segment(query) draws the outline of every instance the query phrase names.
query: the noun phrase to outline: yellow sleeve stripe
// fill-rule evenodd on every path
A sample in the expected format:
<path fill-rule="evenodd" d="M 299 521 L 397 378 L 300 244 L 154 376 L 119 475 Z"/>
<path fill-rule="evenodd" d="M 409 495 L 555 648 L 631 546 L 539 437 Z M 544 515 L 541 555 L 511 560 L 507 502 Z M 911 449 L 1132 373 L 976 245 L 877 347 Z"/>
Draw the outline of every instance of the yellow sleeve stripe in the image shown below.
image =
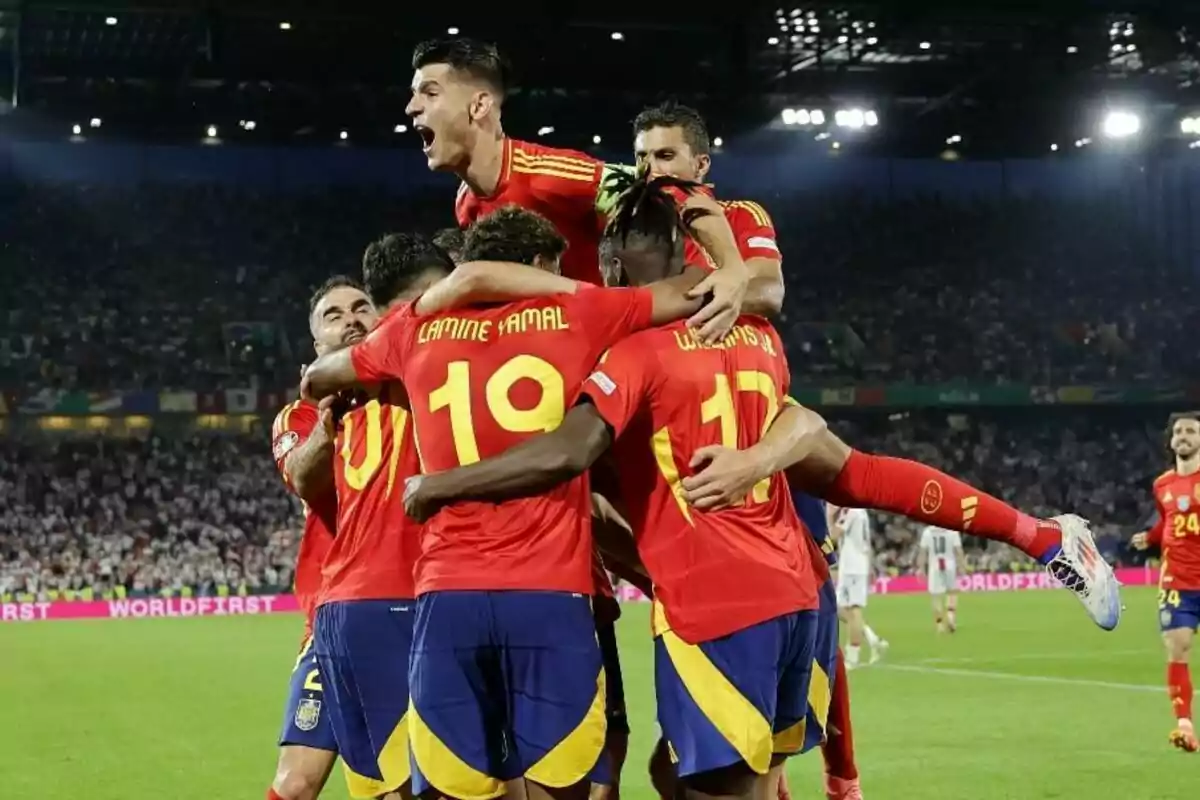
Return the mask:
<path fill-rule="evenodd" d="M 582 161 L 561 157 L 531 157 L 516 151 L 512 163 L 513 172 L 529 174 L 546 174 L 564 177 L 570 179 L 585 181 L 595 181 L 597 170 L 597 165 Z"/>
<path fill-rule="evenodd" d="M 774 227 L 770 217 L 762 206 L 752 201 L 730 201 L 723 203 L 727 210 L 743 210 L 749 213 L 754 219 L 757 225 L 761 227 Z"/>
<path fill-rule="evenodd" d="M 545 154 L 534 154 L 515 148 L 512 153 L 513 161 L 524 165 L 537 164 L 553 165 L 558 167 L 594 173 L 598 163 L 587 159 L 567 155 Z"/>
<path fill-rule="evenodd" d="M 277 416 L 274 423 L 272 437 L 273 439 L 283 434 L 288 428 L 291 414 L 301 401 L 297 400 L 290 403 L 281 410 Z"/>
<path fill-rule="evenodd" d="M 594 179 L 594 173 L 582 174 L 582 173 L 549 167 L 527 167 L 514 163 L 512 172 L 515 174 L 536 175 L 561 178 L 563 179 L 588 183 L 592 183 Z"/>

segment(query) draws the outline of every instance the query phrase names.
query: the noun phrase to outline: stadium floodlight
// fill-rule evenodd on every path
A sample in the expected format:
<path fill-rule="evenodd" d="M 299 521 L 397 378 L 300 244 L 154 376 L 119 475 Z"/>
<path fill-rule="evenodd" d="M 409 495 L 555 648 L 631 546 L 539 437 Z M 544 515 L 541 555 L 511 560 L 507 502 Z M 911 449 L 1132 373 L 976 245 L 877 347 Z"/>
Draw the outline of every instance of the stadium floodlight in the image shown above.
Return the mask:
<path fill-rule="evenodd" d="M 405 124 L 397 124 L 394 128 L 394 133 L 401 134 L 406 133 L 408 129 Z"/>
<path fill-rule="evenodd" d="M 779 38 L 774 36 L 769 37 L 767 41 L 769 45 L 774 46 L 779 44 Z"/>
<path fill-rule="evenodd" d="M 114 26 L 118 24 L 117 18 L 112 16 L 108 16 L 105 20 L 106 26 Z"/>
<path fill-rule="evenodd" d="M 602 137 L 598 134 L 592 137 L 593 144 L 598 145 L 602 143 Z"/>
<path fill-rule="evenodd" d="M 1184 134 L 1200 134 L 1200 118 L 1196 117 L 1186 117 L 1180 120 L 1180 131 Z"/>
<path fill-rule="evenodd" d="M 623 41 L 625 37 L 624 38 L 624 34 L 618 31 L 611 32 L 611 39 L 614 41 Z"/>
<path fill-rule="evenodd" d="M 78 124 L 74 124 L 72 127 L 72 134 L 76 136 L 81 135 L 82 130 L 82 126 Z"/>
<path fill-rule="evenodd" d="M 1188 147 L 1191 149 L 1195 149 L 1200 148 L 1200 139 L 1189 143 Z"/>
<path fill-rule="evenodd" d="M 723 146 L 723 138 L 718 136 L 713 139 L 713 146 L 719 148 Z"/>
<path fill-rule="evenodd" d="M 452 26 L 447 29 L 447 34 L 451 36 L 457 36 L 460 32 L 460 28 Z"/>
<path fill-rule="evenodd" d="M 873 36 L 866 38 L 866 44 L 872 46 L 878 44 L 878 38 Z"/>
<path fill-rule="evenodd" d="M 544 136 L 552 134 L 555 130 L 553 126 L 542 126 L 537 130 L 537 135 Z"/>
<path fill-rule="evenodd" d="M 811 113 L 811 123 L 814 125 L 821 125 L 825 124 L 826 116 L 822 110 L 818 109 L 814 109 Z"/>
<path fill-rule="evenodd" d="M 800 125 L 807 125 L 811 124 L 812 118 L 811 112 L 807 109 L 798 109 L 795 113 L 795 124 Z"/>
<path fill-rule="evenodd" d="M 877 113 L 873 110 L 867 110 L 864 114 L 864 121 L 868 127 L 873 127 L 879 125 L 879 118 Z"/>
<path fill-rule="evenodd" d="M 781 120 L 784 125 L 793 125 L 797 124 L 797 110 L 790 108 L 784 108 L 781 113 Z"/>
<path fill-rule="evenodd" d="M 209 125 L 206 129 L 206 133 L 207 137 L 211 139 L 216 138 L 218 134 L 218 130 L 217 126 L 213 125 Z"/>
<path fill-rule="evenodd" d="M 833 142 L 832 143 L 832 148 L 836 150 L 840 149 L 841 145 L 839 141 L 835 141 Z"/>
<path fill-rule="evenodd" d="M 864 126 L 868 125 L 868 113 L 874 112 L 866 112 L 859 108 L 851 108 L 847 109 L 840 109 L 835 112 L 835 125 L 853 130 L 861 130 Z M 874 114 L 875 124 L 878 124 L 878 117 Z"/>
<path fill-rule="evenodd" d="M 292 30 L 292 24 L 287 21 L 281 21 L 279 24 L 279 29 L 285 31 Z"/>
<path fill-rule="evenodd" d="M 946 139 L 946 144 L 950 145 L 962 142 L 962 136 L 957 134 L 951 136 Z"/>
<path fill-rule="evenodd" d="M 927 41 L 923 41 L 919 43 L 919 48 L 922 50 L 931 50 L 931 43 Z"/>
<path fill-rule="evenodd" d="M 100 128 L 102 124 L 102 119 L 98 117 L 94 117 L 90 119 L 89 124 L 91 128 L 96 129 Z"/>
<path fill-rule="evenodd" d="M 1136 113 L 1122 110 L 1113 110 L 1106 113 L 1102 123 L 1102 131 L 1106 137 L 1116 139 L 1129 138 L 1139 133 L 1141 129 L 1141 119 Z"/>
<path fill-rule="evenodd" d="M 342 142 L 348 140 L 348 131 L 343 130 L 339 132 L 339 138 Z"/>
<path fill-rule="evenodd" d="M 248 131 L 254 131 L 257 126 L 256 121 L 252 120 L 246 120 L 244 123 L 243 128 Z"/>
<path fill-rule="evenodd" d="M 1059 148 L 1058 144 L 1054 143 L 1050 144 L 1050 149 L 1052 152 L 1056 152 Z"/>
<path fill-rule="evenodd" d="M 1078 53 L 1078 47 L 1074 45 L 1071 45 L 1066 48 L 1066 52 L 1069 54 L 1074 54 Z"/>
<path fill-rule="evenodd" d="M 837 44 L 845 44 L 849 41 L 849 37 L 846 35 L 840 35 L 837 39 Z"/>

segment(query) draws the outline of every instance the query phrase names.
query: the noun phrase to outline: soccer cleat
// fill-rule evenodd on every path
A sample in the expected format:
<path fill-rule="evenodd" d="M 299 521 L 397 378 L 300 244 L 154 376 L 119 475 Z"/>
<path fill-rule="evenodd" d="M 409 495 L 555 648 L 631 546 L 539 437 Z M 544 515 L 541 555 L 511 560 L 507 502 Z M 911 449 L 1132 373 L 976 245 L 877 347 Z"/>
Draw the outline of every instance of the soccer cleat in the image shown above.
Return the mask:
<path fill-rule="evenodd" d="M 827 774 L 825 782 L 826 796 L 828 800 L 863 800 L 863 796 L 858 778 L 850 779 L 838 778 Z"/>
<path fill-rule="evenodd" d="M 1169 737 L 1170 744 L 1175 747 L 1185 752 L 1193 753 L 1200 750 L 1200 741 L 1197 739 L 1194 728 L 1190 722 L 1186 720 L 1180 720 L 1177 728 L 1173 730 Z"/>
<path fill-rule="evenodd" d="M 868 664 L 874 664 L 881 660 L 886 655 L 887 651 L 890 646 L 887 640 L 880 639 L 876 645 L 871 648 L 871 655 Z"/>
<path fill-rule="evenodd" d="M 1062 529 L 1062 547 L 1046 565 L 1047 572 L 1078 598 L 1094 622 L 1104 630 L 1114 630 L 1120 621 L 1122 609 L 1119 586 L 1111 567 L 1099 553 L 1087 522 L 1076 515 L 1064 515 L 1052 518 Z"/>

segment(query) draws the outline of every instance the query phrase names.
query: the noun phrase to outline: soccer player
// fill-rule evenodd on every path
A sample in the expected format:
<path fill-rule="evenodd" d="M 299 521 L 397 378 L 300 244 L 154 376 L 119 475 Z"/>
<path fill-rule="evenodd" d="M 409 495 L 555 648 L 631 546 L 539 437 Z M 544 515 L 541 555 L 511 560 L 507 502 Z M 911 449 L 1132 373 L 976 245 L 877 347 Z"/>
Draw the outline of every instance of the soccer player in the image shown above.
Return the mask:
<path fill-rule="evenodd" d="M 417 566 L 417 621 L 410 676 L 412 699 L 410 733 L 416 793 L 433 789 L 450 798 L 497 797 L 503 781 L 525 776 L 530 796 L 586 797 L 605 742 L 605 680 L 590 599 L 593 589 L 590 492 L 584 476 L 541 496 L 508 503 L 466 505 L 432 517 L 422 530 L 422 554 Z M 695 312 L 699 302 L 686 296 L 703 275 L 695 271 L 647 289 L 599 289 L 556 277 L 563 292 L 546 298 L 422 316 L 415 306 L 390 318 L 348 355 L 353 371 L 348 377 L 318 363 L 309 391 L 318 395 L 352 382 L 367 384 L 399 378 L 408 391 L 424 469 L 434 473 L 491 456 L 557 425 L 599 354 L 632 332 Z M 545 218 L 510 206 L 477 221 L 467 232 L 464 259 L 524 260 L 554 272 L 567 244 Z"/>
<path fill-rule="evenodd" d="M 335 426 L 332 407 L 320 408 L 310 401 L 298 400 L 285 407 L 275 419 L 272 431 L 272 453 L 285 485 L 304 502 L 305 525 L 297 558 L 293 589 L 306 619 L 302 648 L 293 670 L 280 744 L 280 755 L 275 778 L 267 794 L 268 800 L 315 800 L 325 785 L 336 758 L 337 746 L 328 713 L 323 713 L 323 689 L 312 641 L 313 625 L 324 560 L 332 544 L 337 515 L 332 466 L 334 450 Z M 375 311 L 353 279 L 338 275 L 325 282 L 311 297 L 309 323 L 317 356 L 361 340 L 375 322 Z"/>
<path fill-rule="evenodd" d="M 1167 654 L 1167 685 L 1177 725 L 1170 735 L 1171 744 L 1184 751 L 1195 752 L 1200 748 L 1192 718 L 1193 685 L 1189 669 L 1189 660 L 1196 629 L 1200 622 L 1200 411 L 1171 414 L 1167 428 L 1168 447 L 1176 465 L 1153 481 L 1153 494 L 1158 518 L 1150 530 L 1134 535 L 1133 545 L 1140 549 L 1156 546 L 1160 548 L 1162 559 L 1158 596 L 1160 625 Z"/>
<path fill-rule="evenodd" d="M 655 174 L 668 175 L 690 182 L 705 182 L 711 165 L 711 142 L 704 119 L 695 109 L 670 101 L 644 110 L 634 119 L 634 147 L 637 164 Z M 722 201 L 721 205 L 734 233 L 738 249 L 746 264 L 750 280 L 745 300 L 746 309 L 771 317 L 781 311 L 784 297 L 782 258 L 771 218 L 759 204 L 748 201 Z M 685 257 L 688 263 L 703 264 L 709 260 L 695 242 L 688 242 Z"/>
<path fill-rule="evenodd" d="M 580 398 L 558 427 L 490 460 L 413 479 L 405 500 L 418 517 L 451 501 L 471 501 L 440 510 L 442 516 L 474 504 L 571 486 L 612 444 L 625 508 L 655 590 L 656 686 L 659 719 L 668 744 L 678 759 L 679 780 L 687 797 L 758 797 L 766 788 L 769 769 L 802 748 L 816 635 L 817 584 L 785 483 L 779 476 L 755 488 L 753 499 L 739 509 L 715 514 L 694 514 L 679 496 L 680 467 L 693 449 L 714 440 L 733 445 L 755 441 L 783 399 L 789 376 L 780 339 L 761 317 L 741 317 L 732 333 L 716 346 L 707 348 L 681 323 L 632 335 L 611 349 L 584 386 Z M 641 179 L 621 199 L 602 243 L 603 262 L 637 287 L 684 269 L 683 244 L 675 201 L 653 181 Z"/>
<path fill-rule="evenodd" d="M 464 229 L 478 218 L 512 203 L 540 214 L 551 221 L 570 244 L 561 264 L 562 275 L 599 286 L 602 282 L 597 260 L 597 246 L 614 193 L 606 188 L 609 177 L 627 168 L 606 164 L 584 153 L 512 139 L 505 135 L 501 122 L 501 112 L 509 82 L 509 68 L 495 47 L 466 38 L 427 41 L 414 48 L 412 96 L 406 110 L 422 140 L 429 168 L 454 173 L 461 181 L 455 207 L 457 220 Z M 712 298 L 690 322 L 699 328 L 702 338 L 709 341 L 720 338 L 738 316 L 750 276 L 734 244 L 721 242 L 710 254 L 721 268 L 695 287 L 696 298 L 712 292 Z M 698 229 L 716 228 L 717 220 L 699 220 L 695 223 Z"/>
<path fill-rule="evenodd" d="M 889 645 L 875 633 L 866 622 L 865 613 L 869 592 L 872 552 L 871 541 L 871 522 L 867 511 L 859 508 L 829 508 L 833 520 L 832 535 L 838 546 L 837 603 L 840 617 L 846 625 L 849 644 L 845 652 L 847 670 L 859 667 L 860 650 L 865 636 L 871 650 L 870 663 L 877 663 Z"/>
<path fill-rule="evenodd" d="M 957 567 L 959 563 L 965 563 L 960 532 L 928 525 L 922 531 L 919 543 L 917 573 L 926 572 L 928 591 L 931 597 L 936 629 L 940 632 L 956 632 L 957 589 Z"/>
<path fill-rule="evenodd" d="M 695 455 L 689 469 L 699 470 L 681 483 L 688 502 L 707 510 L 738 503 L 759 480 L 785 469 L 790 485 L 835 504 L 886 511 L 931 524 L 1010 544 L 1038 561 L 1082 603 L 1089 616 L 1101 629 L 1112 630 L 1118 625 L 1122 610 L 1118 585 L 1111 568 L 1099 554 L 1086 521 L 1070 513 L 1047 520 L 1033 518 L 999 500 L 929 466 L 911 460 L 878 456 L 855 450 L 830 431 L 821 416 L 796 404 L 786 407 L 757 446 L 742 451 L 720 446 Z"/>

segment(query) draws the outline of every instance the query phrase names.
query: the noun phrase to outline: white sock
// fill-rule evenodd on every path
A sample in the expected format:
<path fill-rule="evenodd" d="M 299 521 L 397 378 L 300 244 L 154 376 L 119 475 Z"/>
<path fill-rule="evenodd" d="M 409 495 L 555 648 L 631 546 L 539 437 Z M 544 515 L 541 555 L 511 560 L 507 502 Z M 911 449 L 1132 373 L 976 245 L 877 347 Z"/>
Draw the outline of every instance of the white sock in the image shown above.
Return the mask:
<path fill-rule="evenodd" d="M 857 665 L 859 661 L 860 646 L 848 645 L 845 651 L 846 663 L 849 665 Z"/>
<path fill-rule="evenodd" d="M 869 646 L 874 649 L 878 646 L 881 639 L 873 630 L 870 626 L 864 626 L 864 632 Z"/>

